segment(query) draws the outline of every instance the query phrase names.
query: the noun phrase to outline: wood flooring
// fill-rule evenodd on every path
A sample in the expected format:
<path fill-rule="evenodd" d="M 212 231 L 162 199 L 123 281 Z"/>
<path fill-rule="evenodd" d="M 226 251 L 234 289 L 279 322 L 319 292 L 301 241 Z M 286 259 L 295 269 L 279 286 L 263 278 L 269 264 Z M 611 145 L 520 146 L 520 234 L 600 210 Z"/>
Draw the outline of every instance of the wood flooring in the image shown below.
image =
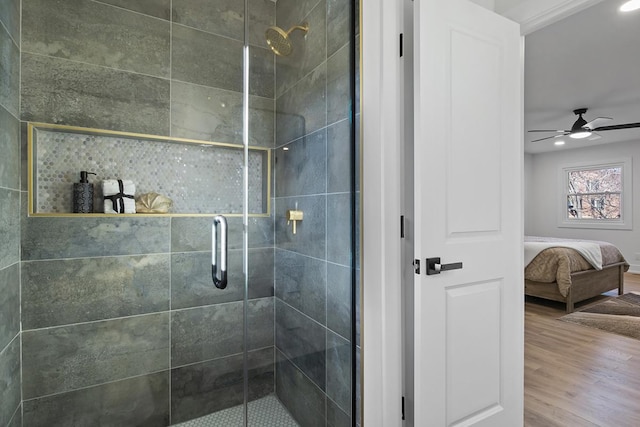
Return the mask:
<path fill-rule="evenodd" d="M 628 427 L 640 426 L 640 341 L 630 338 L 557 320 L 565 314 L 564 304 L 527 297 L 525 304 L 525 334 L 524 425 L 528 427 L 564 427 L 577 426 Z M 625 273 L 625 292 L 640 292 L 640 275 Z M 609 297 L 600 296 L 576 305 L 576 309 L 599 302 Z M 616 295 L 616 290 L 604 295 Z"/>

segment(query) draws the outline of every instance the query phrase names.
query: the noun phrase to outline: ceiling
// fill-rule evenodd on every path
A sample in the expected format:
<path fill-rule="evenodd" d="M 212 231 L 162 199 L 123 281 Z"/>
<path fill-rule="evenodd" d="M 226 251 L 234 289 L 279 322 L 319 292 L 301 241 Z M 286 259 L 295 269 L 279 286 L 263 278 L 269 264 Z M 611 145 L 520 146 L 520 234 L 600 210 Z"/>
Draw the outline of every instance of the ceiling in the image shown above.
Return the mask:
<path fill-rule="evenodd" d="M 613 117 L 606 125 L 640 122 L 640 10 L 624 13 L 617 11 L 623 0 L 605 0 L 600 3 L 532 33 L 525 37 L 525 82 L 524 111 L 525 131 L 532 129 L 570 129 L 577 118 L 573 113 L 573 109 L 585 107 L 590 109 L 584 116 L 587 122 L 598 117 Z M 554 139 L 532 144 L 531 140 L 554 134 L 525 132 L 525 153 L 537 153 L 634 140 L 640 141 L 640 128 L 635 129 L 605 131 L 600 133 L 601 139 L 593 141 L 564 138 L 565 146 L 554 146 Z"/>

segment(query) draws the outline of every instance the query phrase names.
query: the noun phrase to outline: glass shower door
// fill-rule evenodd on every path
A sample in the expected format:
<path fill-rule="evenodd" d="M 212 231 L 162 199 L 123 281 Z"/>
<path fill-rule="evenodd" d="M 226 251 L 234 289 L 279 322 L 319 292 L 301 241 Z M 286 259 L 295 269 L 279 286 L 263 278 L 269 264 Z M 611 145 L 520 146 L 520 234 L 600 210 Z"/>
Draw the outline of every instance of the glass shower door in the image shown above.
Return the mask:
<path fill-rule="evenodd" d="M 172 1 L 172 32 L 185 51 L 173 53 L 171 60 L 198 75 L 188 83 L 178 82 L 171 91 L 177 103 L 184 103 L 187 113 L 181 114 L 178 108 L 172 118 L 176 128 L 181 128 L 185 136 L 228 144 L 228 150 L 213 158 L 209 166 L 213 170 L 224 170 L 225 180 L 208 185 L 207 189 L 216 201 L 216 209 L 201 218 L 183 219 L 198 228 L 200 240 L 208 243 L 194 248 L 198 253 L 175 256 L 195 259 L 184 269 L 192 271 L 185 280 L 184 291 L 192 295 L 188 303 L 174 314 L 172 320 L 172 341 L 184 341 L 172 346 L 172 368 L 171 422 L 186 426 L 217 425 L 234 427 L 247 425 L 247 403 L 274 395 L 275 386 L 274 339 L 274 255 L 273 251 L 274 231 L 271 198 L 271 154 L 274 130 L 274 59 L 265 47 L 252 53 L 248 40 L 255 46 L 259 45 L 258 25 L 266 29 L 276 11 L 272 1 L 251 1 L 250 11 L 243 1 L 210 0 Z M 255 33 L 247 38 L 248 21 L 256 23 Z M 249 73 L 249 63 L 253 63 L 253 74 Z M 188 50 L 195 50 L 197 54 L 187 55 Z"/>
<path fill-rule="evenodd" d="M 356 426 L 355 401 L 356 322 L 354 297 L 357 274 L 355 201 L 357 197 L 356 178 L 355 97 L 356 5 L 352 0 L 317 0 L 306 2 L 279 0 L 274 3 L 249 1 L 246 34 L 248 69 L 245 76 L 248 80 L 247 101 L 247 144 L 272 148 L 270 218 L 248 218 L 246 233 L 247 264 L 247 419 L 250 426 L 278 425 L 327 426 Z M 254 329 L 261 321 L 254 322 L 252 316 L 273 315 L 272 331 Z M 271 295 L 254 294 L 265 282 L 270 282 Z M 273 385 L 268 391 L 264 377 L 273 373 Z M 260 220 L 272 227 L 272 233 L 264 233 Z M 256 191 L 248 189 L 249 211 Z M 268 367 L 266 354 L 271 354 L 273 367 Z M 260 8 L 266 5 L 272 8 L 268 14 Z"/>
<path fill-rule="evenodd" d="M 194 111 L 218 143 L 242 144 L 242 167 L 234 170 L 232 180 L 242 185 L 241 204 L 222 211 L 228 225 L 227 286 L 215 287 L 212 276 L 206 294 L 210 297 L 196 322 L 202 327 L 202 334 L 194 337 L 195 353 L 201 353 L 190 372 L 198 385 L 181 391 L 194 407 L 192 418 L 213 425 L 236 426 L 356 426 L 354 377 L 356 369 L 355 287 L 357 274 L 355 201 L 357 197 L 355 163 L 355 48 L 354 3 L 349 0 L 280 1 L 250 0 L 227 5 L 216 23 L 207 22 L 209 32 L 231 32 L 212 41 L 210 50 L 216 54 L 210 73 L 221 73 L 222 64 L 233 64 L 218 81 L 232 80 L 234 90 L 193 93 L 205 103 Z M 220 280 L 221 256 L 207 252 L 217 266 L 213 276 Z M 220 229 L 222 221 L 212 229 L 213 218 L 207 217 L 209 230 Z M 221 158 L 213 167 L 221 167 L 230 159 Z M 190 14 L 189 19 L 194 22 L 201 17 Z M 211 12 L 222 8 L 211 4 Z M 237 29 L 242 18 L 242 33 Z M 220 246 L 221 234 L 214 244 Z"/>

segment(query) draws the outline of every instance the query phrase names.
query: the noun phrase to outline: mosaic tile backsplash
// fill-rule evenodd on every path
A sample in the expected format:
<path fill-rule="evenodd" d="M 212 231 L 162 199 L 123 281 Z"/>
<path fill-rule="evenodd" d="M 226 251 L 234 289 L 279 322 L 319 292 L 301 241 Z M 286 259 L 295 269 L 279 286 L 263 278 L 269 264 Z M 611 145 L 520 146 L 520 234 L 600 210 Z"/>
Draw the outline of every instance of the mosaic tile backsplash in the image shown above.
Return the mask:
<path fill-rule="evenodd" d="M 236 148 L 210 145 L 127 138 L 118 136 L 81 134 L 40 128 L 34 131 L 34 213 L 72 213 L 72 185 L 80 180 L 80 171 L 84 170 L 98 174 L 89 178 L 94 185 L 94 213 L 103 212 L 102 179 L 128 179 L 134 182 L 137 196 L 149 192 L 156 192 L 172 199 L 173 205 L 170 213 L 197 214 L 242 214 L 243 150 Z M 268 160 L 265 150 L 249 150 L 249 213 L 254 214 L 266 213 Z"/>

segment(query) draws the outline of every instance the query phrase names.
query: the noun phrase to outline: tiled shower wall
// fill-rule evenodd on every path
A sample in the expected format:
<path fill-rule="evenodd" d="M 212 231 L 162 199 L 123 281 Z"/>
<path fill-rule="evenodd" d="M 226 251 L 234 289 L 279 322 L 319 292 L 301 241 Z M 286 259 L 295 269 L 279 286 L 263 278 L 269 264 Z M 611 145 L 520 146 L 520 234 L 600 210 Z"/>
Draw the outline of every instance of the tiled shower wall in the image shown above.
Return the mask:
<path fill-rule="evenodd" d="M 275 172 L 276 218 L 275 222 L 276 344 L 276 389 L 278 396 L 297 420 L 304 426 L 351 426 L 351 267 L 357 256 L 351 254 L 351 125 L 350 109 L 355 102 L 350 96 L 350 0 L 278 0 L 276 4 L 276 25 L 286 30 L 305 21 L 309 26 L 308 34 L 292 31 L 293 54 L 276 58 L 276 129 Z M 301 209 L 305 218 L 298 224 L 295 236 L 284 218 L 287 209 Z"/>
<path fill-rule="evenodd" d="M 241 345 L 242 280 L 236 273 L 225 292 L 210 288 L 209 218 L 28 218 L 22 214 L 23 391 L 25 426 L 65 424 L 72 418 L 81 424 L 158 425 L 186 420 L 242 402 Z M 349 288 L 350 284 L 348 156 L 349 132 L 348 107 L 348 6 L 345 0 L 278 1 L 278 24 L 285 29 L 305 18 L 312 28 L 302 44 L 302 33 L 292 33 L 295 49 L 291 57 L 275 60 L 262 39 L 265 27 L 275 22 L 275 4 L 268 0 L 250 0 L 251 55 L 250 144 L 277 148 L 275 222 L 273 217 L 252 219 L 249 230 L 250 398 L 259 397 L 278 388 L 279 396 L 303 425 L 348 425 L 350 416 Z M 21 119 L 228 142 L 242 142 L 242 2 L 203 0 L 149 0 L 138 2 L 119 0 L 22 0 Z M 16 261 L 0 271 L 18 276 L 5 282 L 19 291 L 18 243 L 19 217 L 18 188 L 26 211 L 26 182 L 5 188 L 4 172 L 19 163 L 2 158 L 0 192 L 8 191 L 10 203 L 1 203 L 0 232 L 10 238 L 2 251 L 15 247 Z M 0 376 L 19 380 L 19 338 L 0 352 Z M 230 219 L 230 272 L 241 271 L 240 220 Z M 306 213 L 296 237 L 286 225 L 284 211 L 296 205 Z M 7 389 L 16 403 L 0 395 L 0 417 L 20 403 L 19 385 Z M 19 304 L 2 296 L 0 303 L 15 320 Z M 3 43 L 2 63 L 19 64 L 16 57 Z M 18 0 L 0 0 L 0 9 L 13 6 L 19 16 Z M 16 88 L 14 126 L 18 115 L 17 81 L 3 78 Z M 13 411 L 13 424 L 21 425 L 20 411 Z M 274 352 L 274 319 L 278 350 Z M 274 124 L 274 99 L 279 113 Z M 20 47 L 18 31 L 12 41 Z M 274 356 L 278 363 L 274 385 Z M 274 305 L 274 278 L 278 291 Z"/>
<path fill-rule="evenodd" d="M 21 175 L 20 169 L 21 157 L 20 146 L 19 97 L 20 77 L 20 15 L 19 0 L 0 0 L 0 243 L 0 426 L 21 426 L 20 329 L 20 203 Z"/>
<path fill-rule="evenodd" d="M 242 403 L 242 332 L 243 287 L 240 231 L 242 227 L 239 218 L 230 218 L 229 287 L 222 292 L 211 286 L 209 239 L 210 220 L 206 218 L 28 218 L 23 227 L 23 378 L 24 422 L 28 426 L 73 425 L 70 420 L 84 420 L 79 425 L 157 425 L 179 422 Z M 250 249 L 249 354 L 250 394 L 253 399 L 273 392 L 273 276 L 273 262 L 270 236 L 271 218 L 255 218 L 252 223 L 252 239 L 257 247 Z"/>
<path fill-rule="evenodd" d="M 26 426 L 74 425 L 161 425 L 183 421 L 242 402 L 242 328 L 243 292 L 240 218 L 229 218 L 229 287 L 223 291 L 213 289 L 209 264 L 211 217 L 47 218 L 22 216 L 22 281 L 23 411 Z M 62 124 L 228 142 L 242 142 L 242 68 L 243 2 L 200 0 L 93 1 L 89 0 L 22 0 L 22 42 L 21 119 Z M 272 217 L 251 219 L 249 262 L 249 337 L 250 399 L 274 392 L 274 295 L 273 286 L 274 238 Z M 260 35 L 275 19 L 275 4 L 268 0 L 250 0 L 251 38 L 251 145 L 274 146 L 274 59 Z M 18 213 L 3 213 L 0 225 L 14 234 L 14 259 L 18 252 Z M 26 192 L 21 201 L 26 213 Z"/>

